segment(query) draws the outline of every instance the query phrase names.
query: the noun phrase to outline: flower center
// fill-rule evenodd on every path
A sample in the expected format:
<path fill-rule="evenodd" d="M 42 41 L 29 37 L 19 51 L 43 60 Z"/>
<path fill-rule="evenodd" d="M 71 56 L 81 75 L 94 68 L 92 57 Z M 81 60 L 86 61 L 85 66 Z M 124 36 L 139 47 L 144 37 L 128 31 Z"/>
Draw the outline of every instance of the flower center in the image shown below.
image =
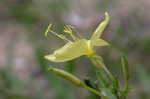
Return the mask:
<path fill-rule="evenodd" d="M 94 48 L 91 46 L 91 41 L 89 39 L 87 42 L 88 49 L 87 50 L 87 54 L 85 55 L 90 56 L 92 55 L 96 52 L 92 49 Z"/>

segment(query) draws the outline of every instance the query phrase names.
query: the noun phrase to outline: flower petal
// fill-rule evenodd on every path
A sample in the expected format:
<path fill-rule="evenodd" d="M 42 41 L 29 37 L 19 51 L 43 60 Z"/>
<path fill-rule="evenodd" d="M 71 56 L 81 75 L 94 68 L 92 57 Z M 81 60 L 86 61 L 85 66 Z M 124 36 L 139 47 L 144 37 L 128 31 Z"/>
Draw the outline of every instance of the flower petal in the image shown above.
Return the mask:
<path fill-rule="evenodd" d="M 111 45 L 107 42 L 101 39 L 99 39 L 95 40 L 92 44 L 92 46 L 107 46 Z"/>
<path fill-rule="evenodd" d="M 79 57 L 83 55 L 86 55 L 88 49 L 87 40 L 83 39 L 81 40 L 79 40 L 75 42 L 69 42 L 66 44 L 61 48 L 55 51 L 54 52 L 53 54 L 45 56 L 45 58 L 51 61 L 56 62 L 62 62 L 74 59 L 75 58 Z"/>
<path fill-rule="evenodd" d="M 105 29 L 109 22 L 110 18 L 109 14 L 106 12 L 105 14 L 105 18 L 103 22 L 99 25 L 93 34 L 91 38 L 91 42 L 92 41 L 99 39 L 102 33 Z"/>

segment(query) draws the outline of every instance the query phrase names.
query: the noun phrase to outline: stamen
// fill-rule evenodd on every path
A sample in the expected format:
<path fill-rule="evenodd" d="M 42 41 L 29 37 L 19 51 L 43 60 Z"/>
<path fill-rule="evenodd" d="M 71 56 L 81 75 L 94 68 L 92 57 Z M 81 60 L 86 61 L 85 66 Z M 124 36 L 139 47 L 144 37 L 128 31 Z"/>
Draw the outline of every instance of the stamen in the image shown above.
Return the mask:
<path fill-rule="evenodd" d="M 49 31 L 50 33 L 52 25 L 51 22 L 48 26 L 48 27 L 45 32 L 45 36 L 47 37 Z"/>
<path fill-rule="evenodd" d="M 50 23 L 45 33 L 46 38 L 49 32 L 50 32 L 63 40 L 70 42 L 72 42 L 70 40 L 66 38 L 63 34 L 59 34 L 51 30 L 52 24 Z"/>
<path fill-rule="evenodd" d="M 51 30 L 50 32 L 63 40 L 70 42 L 72 42 L 70 40 L 66 38 L 63 34 L 59 34 Z"/>
<path fill-rule="evenodd" d="M 76 36 L 80 38 L 80 39 L 84 37 L 81 36 L 81 32 L 80 34 L 79 32 L 75 30 L 75 33 L 78 35 Z"/>
<path fill-rule="evenodd" d="M 73 26 L 69 25 L 66 25 L 64 28 L 64 32 L 70 35 L 74 41 L 78 40 L 78 38 L 73 35 L 73 30 L 72 32 Z"/>

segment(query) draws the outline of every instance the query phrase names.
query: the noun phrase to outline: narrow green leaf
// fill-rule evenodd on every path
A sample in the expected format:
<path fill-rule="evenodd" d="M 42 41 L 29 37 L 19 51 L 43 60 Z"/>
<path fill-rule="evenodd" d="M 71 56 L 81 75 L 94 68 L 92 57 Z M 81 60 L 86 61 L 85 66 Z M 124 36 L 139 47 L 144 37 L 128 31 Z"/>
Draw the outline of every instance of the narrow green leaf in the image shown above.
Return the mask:
<path fill-rule="evenodd" d="M 122 68 L 122 72 L 125 79 L 127 82 L 129 79 L 129 66 L 128 61 L 126 56 L 122 56 L 121 58 Z"/>

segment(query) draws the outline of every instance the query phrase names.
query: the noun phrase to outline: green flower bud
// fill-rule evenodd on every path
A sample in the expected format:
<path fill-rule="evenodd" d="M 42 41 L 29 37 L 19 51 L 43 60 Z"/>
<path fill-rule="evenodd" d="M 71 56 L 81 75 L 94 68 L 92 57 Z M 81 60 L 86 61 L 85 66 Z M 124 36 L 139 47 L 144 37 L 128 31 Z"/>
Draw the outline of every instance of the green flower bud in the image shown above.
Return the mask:
<path fill-rule="evenodd" d="M 49 70 L 59 76 L 69 81 L 75 85 L 79 87 L 84 87 L 84 83 L 79 79 L 75 76 L 63 70 L 51 67 L 50 66 Z"/>

